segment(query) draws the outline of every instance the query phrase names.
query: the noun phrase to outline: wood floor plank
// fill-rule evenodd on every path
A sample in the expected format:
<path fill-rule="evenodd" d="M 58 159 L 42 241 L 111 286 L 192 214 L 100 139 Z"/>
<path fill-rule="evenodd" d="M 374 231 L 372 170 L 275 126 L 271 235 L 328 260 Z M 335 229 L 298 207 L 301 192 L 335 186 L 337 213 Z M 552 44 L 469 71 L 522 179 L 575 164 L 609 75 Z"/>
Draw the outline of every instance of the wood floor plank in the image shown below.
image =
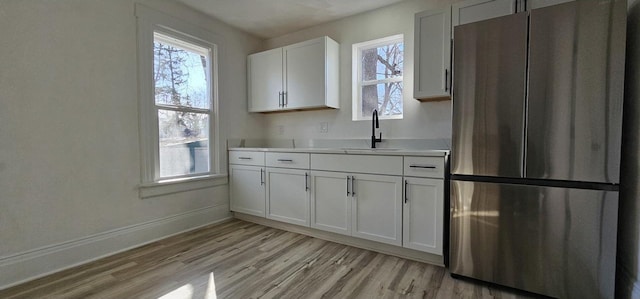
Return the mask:
<path fill-rule="evenodd" d="M 58 298 L 62 299 L 81 298 L 144 298 L 155 299 L 167 294 L 181 292 L 193 298 L 424 298 L 522 299 L 534 297 L 505 289 L 492 287 L 470 281 L 453 279 L 444 268 L 371 251 L 348 246 L 238 220 L 205 227 L 171 237 L 7 289 L 0 291 L 0 298 L 16 299 L 23 298 Z"/>

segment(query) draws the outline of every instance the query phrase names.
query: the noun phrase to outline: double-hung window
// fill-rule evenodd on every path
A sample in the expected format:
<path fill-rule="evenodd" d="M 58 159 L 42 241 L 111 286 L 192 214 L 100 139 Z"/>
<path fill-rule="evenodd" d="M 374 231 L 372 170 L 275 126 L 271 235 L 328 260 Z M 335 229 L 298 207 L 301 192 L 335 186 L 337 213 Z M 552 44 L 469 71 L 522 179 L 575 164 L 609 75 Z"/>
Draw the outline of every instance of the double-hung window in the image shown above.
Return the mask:
<path fill-rule="evenodd" d="M 145 197 L 210 186 L 212 184 L 202 181 L 208 178 L 218 177 L 219 145 L 217 141 L 217 50 L 216 37 L 207 31 L 183 21 L 141 5 L 136 5 L 136 15 L 138 19 L 138 70 L 142 172 L 142 187 L 154 188 L 164 184 L 163 191 L 148 192 L 141 189 L 141 196 Z M 167 184 L 173 185 L 177 183 L 189 183 L 181 187 L 166 188 Z"/>
<path fill-rule="evenodd" d="M 380 119 L 403 119 L 403 69 L 404 51 L 403 34 L 388 37 L 356 44 L 353 45 L 353 81 L 352 85 L 353 91 L 353 120 L 362 120 L 371 119 L 373 110 L 377 110 Z"/>
<path fill-rule="evenodd" d="M 154 43 L 153 47 L 154 59 L 153 81 L 154 85 L 154 106 L 157 118 L 158 140 L 157 139 L 158 164 L 157 177 L 162 179 L 205 174 L 209 173 L 211 169 L 210 122 L 212 118 L 211 76 L 212 50 L 193 43 L 158 32 L 154 32 Z"/>

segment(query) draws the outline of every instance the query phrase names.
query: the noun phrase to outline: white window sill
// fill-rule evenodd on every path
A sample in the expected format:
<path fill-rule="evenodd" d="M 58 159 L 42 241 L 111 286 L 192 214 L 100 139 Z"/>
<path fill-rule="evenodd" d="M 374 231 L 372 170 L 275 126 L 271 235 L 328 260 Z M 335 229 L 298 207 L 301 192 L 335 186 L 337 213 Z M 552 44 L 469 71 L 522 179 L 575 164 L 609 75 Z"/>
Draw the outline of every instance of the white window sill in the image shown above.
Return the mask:
<path fill-rule="evenodd" d="M 143 199 L 182 192 L 195 190 L 214 187 L 216 186 L 225 185 L 228 183 L 228 174 L 214 174 L 212 175 L 178 179 L 141 184 L 139 187 L 139 197 Z"/>

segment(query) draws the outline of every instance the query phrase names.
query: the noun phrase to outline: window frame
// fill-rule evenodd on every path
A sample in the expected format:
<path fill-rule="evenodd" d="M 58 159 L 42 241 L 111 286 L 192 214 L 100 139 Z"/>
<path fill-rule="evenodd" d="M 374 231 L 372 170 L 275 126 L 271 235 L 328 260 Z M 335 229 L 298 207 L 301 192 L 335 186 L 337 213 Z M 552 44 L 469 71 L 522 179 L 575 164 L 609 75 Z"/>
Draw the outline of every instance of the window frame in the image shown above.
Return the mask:
<path fill-rule="evenodd" d="M 186 22 L 140 4 L 135 4 L 135 14 L 137 21 L 138 98 L 139 104 L 139 121 L 141 172 L 140 197 L 150 197 L 190 190 L 205 188 L 225 183 L 216 179 L 226 179 L 227 175 L 220 173 L 222 169 L 220 164 L 221 154 L 219 124 L 219 79 L 218 70 L 220 59 L 219 48 L 220 40 L 215 34 Z M 156 33 L 209 50 L 209 80 L 208 85 L 209 109 L 192 108 L 184 109 L 190 111 L 209 114 L 209 172 L 167 177 L 160 177 L 158 109 L 176 110 L 173 105 L 155 104 L 155 85 L 153 81 L 154 57 L 153 45 Z"/>
<path fill-rule="evenodd" d="M 214 116 L 213 109 L 213 100 L 214 86 L 218 76 L 214 77 L 214 67 L 217 63 L 215 60 L 215 45 L 207 44 L 183 35 L 179 36 L 174 32 L 169 32 L 162 28 L 156 28 L 154 31 L 154 42 L 158 39 L 166 44 L 187 50 L 201 52 L 196 47 L 204 49 L 207 53 L 200 53 L 206 55 L 209 66 L 207 70 L 206 78 L 209 79 L 206 96 L 208 101 L 209 109 L 167 104 L 160 104 L 156 102 L 154 96 L 154 111 L 156 130 L 159 131 L 158 118 L 158 114 L 160 110 L 179 112 L 183 112 L 207 114 L 209 118 L 208 131 L 209 138 L 208 142 L 209 154 L 208 172 L 182 175 L 168 176 L 162 177 L 160 173 L 160 147 L 159 132 L 155 135 L 154 146 L 154 181 L 160 181 L 180 179 L 211 175 L 215 165 L 212 156 L 213 146 L 211 138 L 215 132 L 211 121 Z M 157 35 L 160 35 L 159 39 Z"/>
<path fill-rule="evenodd" d="M 397 34 L 394 35 L 363 42 L 352 44 L 352 121 L 362 121 L 371 120 L 372 116 L 362 116 L 362 86 L 375 85 L 383 83 L 396 82 L 403 82 L 402 101 L 404 101 L 404 77 L 405 71 L 403 63 L 403 76 L 376 80 L 362 81 L 362 54 L 363 50 L 374 48 L 399 42 L 403 43 L 403 49 L 404 47 L 404 34 Z M 404 102 L 402 115 L 392 115 L 384 116 L 379 114 L 379 119 L 404 119 Z"/>

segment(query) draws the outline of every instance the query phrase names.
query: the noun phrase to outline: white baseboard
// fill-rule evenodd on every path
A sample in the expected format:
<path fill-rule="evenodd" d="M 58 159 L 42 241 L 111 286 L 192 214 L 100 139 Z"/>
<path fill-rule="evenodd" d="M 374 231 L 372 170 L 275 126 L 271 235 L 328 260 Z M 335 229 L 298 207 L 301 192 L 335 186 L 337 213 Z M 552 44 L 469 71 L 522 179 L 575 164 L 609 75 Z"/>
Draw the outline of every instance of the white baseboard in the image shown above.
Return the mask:
<path fill-rule="evenodd" d="M 617 265 L 616 281 L 616 298 L 625 299 L 640 299 L 640 283 L 635 276 L 631 274 L 625 266 L 619 263 Z"/>
<path fill-rule="evenodd" d="M 404 258 L 434 265 L 444 267 L 444 257 L 442 256 L 396 246 L 334 233 L 320 230 L 312 228 L 289 224 L 265 218 L 236 212 L 234 215 L 235 218 L 275 228 L 305 235 L 350 246 Z"/>
<path fill-rule="evenodd" d="M 73 240 L 40 248 L 0 258 L 0 290 L 66 269 L 143 245 L 177 234 L 204 226 L 231 219 L 228 203 L 219 205 L 211 206 L 171 216 L 121 228 Z"/>

